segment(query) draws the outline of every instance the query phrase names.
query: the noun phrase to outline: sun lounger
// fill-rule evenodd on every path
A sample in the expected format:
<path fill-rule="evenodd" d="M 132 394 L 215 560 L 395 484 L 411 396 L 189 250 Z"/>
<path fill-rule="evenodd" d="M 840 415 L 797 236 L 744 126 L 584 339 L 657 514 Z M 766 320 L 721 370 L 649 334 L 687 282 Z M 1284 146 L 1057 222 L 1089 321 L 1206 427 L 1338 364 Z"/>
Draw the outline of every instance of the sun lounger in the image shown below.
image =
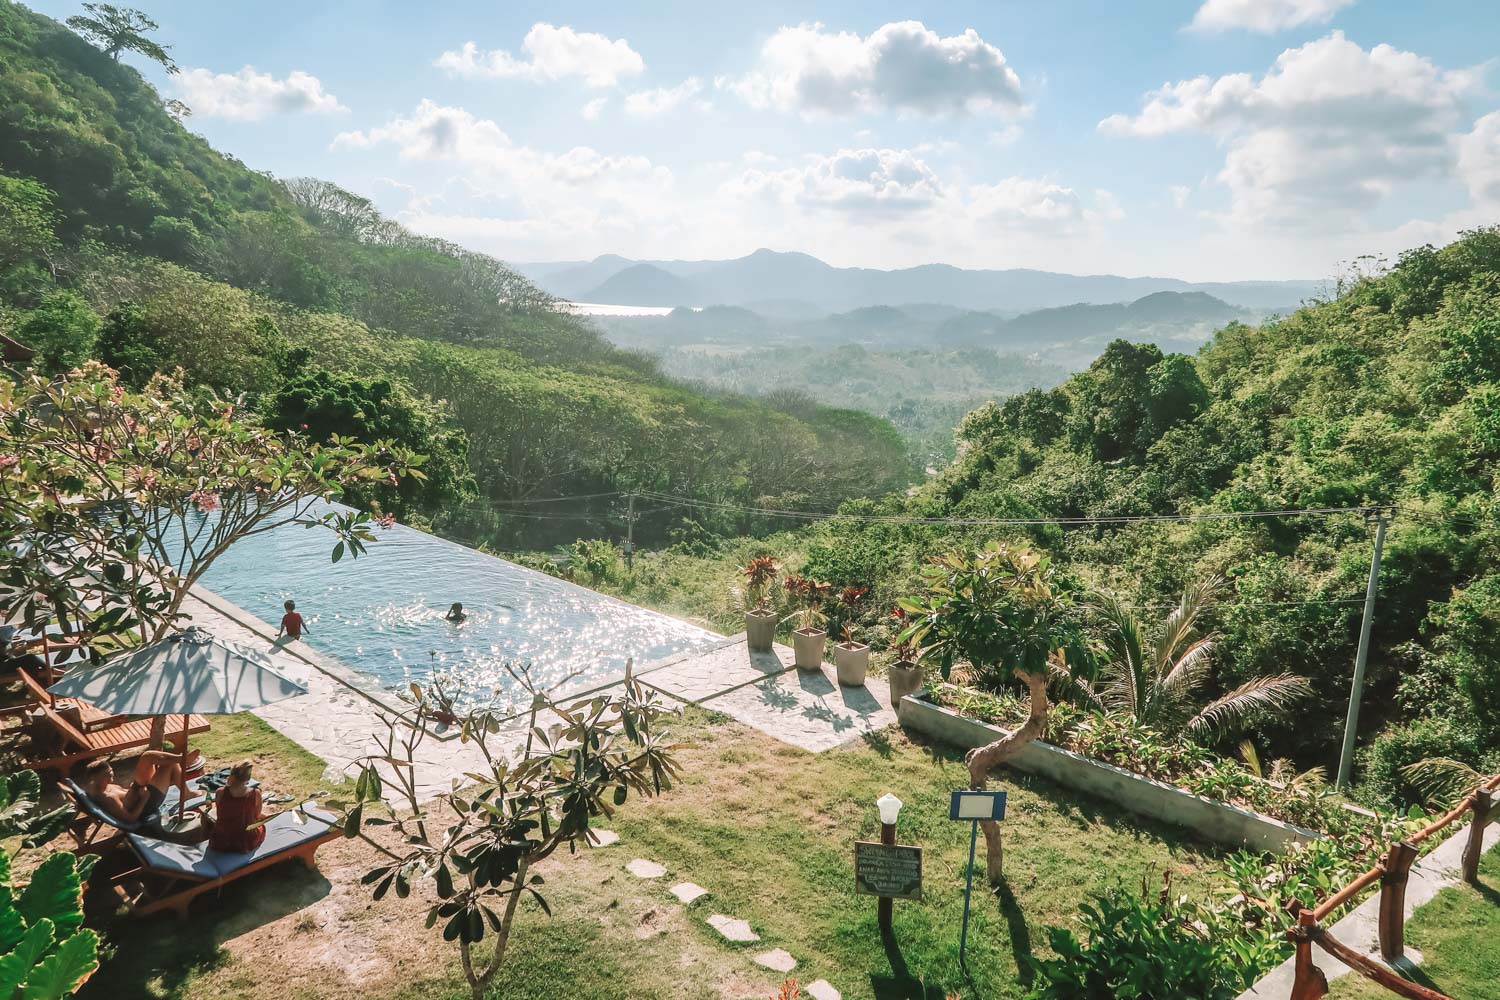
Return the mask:
<path fill-rule="evenodd" d="M 128 721 L 87 732 L 77 726 L 46 701 L 37 706 L 44 714 L 47 721 L 62 739 L 63 748 L 51 756 L 35 758 L 24 765 L 28 769 L 39 771 L 64 771 L 77 762 L 150 745 L 152 738 L 152 719 L 146 718 Z M 189 715 L 186 733 L 182 727 L 182 715 L 167 716 L 165 738 L 180 747 L 187 736 L 207 732 L 210 728 L 207 719 L 198 715 Z"/>
<path fill-rule="evenodd" d="M 101 853 L 120 842 L 127 833 L 150 833 L 159 829 L 161 818 L 177 811 L 180 799 L 179 789 L 175 786 L 168 789 L 163 803 L 155 813 L 144 815 L 135 823 L 126 823 L 104 810 L 75 782 L 69 779 L 58 783 L 59 789 L 67 801 L 72 804 L 77 814 L 67 828 L 79 853 Z M 189 797 L 182 807 L 187 810 L 201 809 L 208 804 L 208 797 L 200 792 L 193 780 L 188 785 Z"/>
<path fill-rule="evenodd" d="M 17 669 L 16 674 L 24 690 L 31 697 L 31 704 L 19 706 L 18 709 L 28 709 L 37 704 L 48 704 L 55 708 L 72 704 L 78 708 L 82 722 L 81 729 L 86 732 L 115 725 L 127 721 L 127 717 L 112 714 L 87 703 L 73 699 L 56 699 L 30 669 L 22 667 Z"/>
<path fill-rule="evenodd" d="M 216 852 L 203 844 L 187 846 L 140 834 L 126 834 L 127 843 L 140 861 L 140 867 L 115 878 L 115 890 L 135 916 L 144 916 L 169 910 L 184 918 L 193 899 L 262 869 L 297 857 L 310 868 L 315 866 L 314 855 L 319 846 L 343 836 L 335 817 L 309 802 L 294 810 L 281 812 L 265 822 L 266 839 L 256 851 L 243 853 Z"/>

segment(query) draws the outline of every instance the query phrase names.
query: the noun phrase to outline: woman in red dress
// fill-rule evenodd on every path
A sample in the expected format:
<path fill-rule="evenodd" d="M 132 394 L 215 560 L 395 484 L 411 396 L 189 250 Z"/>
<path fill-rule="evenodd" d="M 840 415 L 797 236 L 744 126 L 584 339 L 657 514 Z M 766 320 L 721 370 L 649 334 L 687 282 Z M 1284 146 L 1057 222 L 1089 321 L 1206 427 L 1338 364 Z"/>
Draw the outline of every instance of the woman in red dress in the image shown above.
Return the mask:
<path fill-rule="evenodd" d="M 228 783 L 218 791 L 215 801 L 215 818 L 208 843 L 212 849 L 225 852 L 242 853 L 253 851 L 263 843 L 266 833 L 264 826 L 249 827 L 262 819 L 262 798 L 259 788 L 251 786 L 251 762 L 244 761 L 231 768 Z"/>

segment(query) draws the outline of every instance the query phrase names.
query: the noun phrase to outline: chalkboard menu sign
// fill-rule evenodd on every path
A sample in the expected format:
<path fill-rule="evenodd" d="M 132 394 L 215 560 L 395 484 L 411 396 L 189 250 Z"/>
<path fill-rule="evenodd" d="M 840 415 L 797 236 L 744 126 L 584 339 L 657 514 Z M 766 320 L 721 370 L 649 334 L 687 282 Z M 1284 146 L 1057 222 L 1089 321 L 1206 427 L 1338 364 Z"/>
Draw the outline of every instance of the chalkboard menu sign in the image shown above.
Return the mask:
<path fill-rule="evenodd" d="M 921 900 L 922 849 L 916 846 L 888 845 L 872 842 L 855 842 L 856 893 L 907 900 Z"/>

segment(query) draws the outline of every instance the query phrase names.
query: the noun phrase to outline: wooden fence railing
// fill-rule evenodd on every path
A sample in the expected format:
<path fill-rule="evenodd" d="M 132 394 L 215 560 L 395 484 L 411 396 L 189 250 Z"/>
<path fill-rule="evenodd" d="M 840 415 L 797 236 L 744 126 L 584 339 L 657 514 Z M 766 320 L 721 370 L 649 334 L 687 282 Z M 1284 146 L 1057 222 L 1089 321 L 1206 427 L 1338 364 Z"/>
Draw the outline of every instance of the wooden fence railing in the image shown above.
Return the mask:
<path fill-rule="evenodd" d="M 1462 878 L 1471 884 L 1477 884 L 1485 826 L 1500 813 L 1500 774 L 1480 784 L 1458 806 L 1411 837 L 1391 844 L 1379 863 L 1316 907 L 1308 910 L 1295 901 L 1289 906 L 1298 923 L 1286 932 L 1295 945 L 1294 980 L 1290 1000 L 1319 1000 L 1329 992 L 1326 977 L 1314 962 L 1313 944 L 1318 946 L 1343 963 L 1397 995 L 1414 1000 L 1453 1000 L 1444 994 L 1404 979 L 1388 966 L 1403 956 L 1405 893 L 1411 867 L 1420 854 L 1420 844 L 1471 811 L 1473 816 L 1462 860 Z M 1380 885 L 1378 934 L 1382 964 L 1334 939 L 1321 922 L 1377 881 Z"/>

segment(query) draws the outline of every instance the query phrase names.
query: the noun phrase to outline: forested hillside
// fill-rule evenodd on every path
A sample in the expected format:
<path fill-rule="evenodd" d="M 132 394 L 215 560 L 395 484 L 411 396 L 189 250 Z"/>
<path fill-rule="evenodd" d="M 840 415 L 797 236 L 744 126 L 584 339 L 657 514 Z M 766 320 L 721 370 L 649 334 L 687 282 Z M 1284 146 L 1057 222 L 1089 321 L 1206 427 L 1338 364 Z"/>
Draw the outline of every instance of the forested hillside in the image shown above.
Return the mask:
<path fill-rule="evenodd" d="M 182 124 L 141 76 L 51 20 L 5 1 L 0 15 L 0 333 L 41 350 L 42 363 L 57 369 L 95 354 L 138 381 L 181 365 L 188 379 L 246 399 L 266 419 L 314 434 L 402 435 L 433 455 L 428 482 L 407 484 L 395 501 L 407 517 L 432 517 L 440 529 L 473 540 L 537 545 L 595 530 L 588 519 L 606 507 L 573 507 L 571 523 L 506 516 L 536 498 L 643 487 L 720 500 L 763 501 L 826 509 L 849 496 L 877 495 L 904 484 L 910 473 L 903 442 L 889 424 L 861 413 L 828 409 L 796 397 L 779 406 L 729 395 L 711 397 L 665 378 L 650 358 L 612 347 L 585 321 L 555 310 L 551 298 L 494 259 L 413 234 L 380 215 L 366 199 L 313 179 L 272 179 L 216 152 Z"/>
<path fill-rule="evenodd" d="M 1021 526 L 907 522 L 907 518 L 971 521 L 1130 518 L 1392 505 L 1364 704 L 1363 793 L 1373 801 L 1416 800 L 1399 767 L 1432 755 L 1500 766 L 1500 275 L 1500 229 L 1485 229 L 1442 249 L 1415 248 L 1384 276 L 1359 280 L 1338 296 L 1257 328 L 1232 323 L 1196 356 L 1163 353 L 1155 346 L 1115 341 L 1096 362 L 1052 391 L 1032 390 L 970 413 L 957 430 L 959 458 L 913 493 L 845 505 L 846 518 L 727 545 L 718 559 L 664 556 L 633 583 L 636 592 L 685 611 L 729 615 L 722 598 L 732 562 L 766 550 L 819 580 L 874 588 L 865 626 L 873 636 L 891 632 L 881 620 L 897 598 L 918 590 L 917 570 L 927 556 L 997 537 L 1028 537 L 1095 592 L 1115 594 L 1147 622 L 1162 622 L 1188 581 L 1224 578 L 1209 624 L 1220 632 L 1213 685 L 1221 692 L 1256 677 L 1290 671 L 1312 680 L 1315 699 L 1260 726 L 1254 742 L 1310 765 L 1336 762 L 1371 553 L 1372 530 L 1361 513 Z M 763 515 L 739 522 L 767 533 L 796 523 Z"/>

